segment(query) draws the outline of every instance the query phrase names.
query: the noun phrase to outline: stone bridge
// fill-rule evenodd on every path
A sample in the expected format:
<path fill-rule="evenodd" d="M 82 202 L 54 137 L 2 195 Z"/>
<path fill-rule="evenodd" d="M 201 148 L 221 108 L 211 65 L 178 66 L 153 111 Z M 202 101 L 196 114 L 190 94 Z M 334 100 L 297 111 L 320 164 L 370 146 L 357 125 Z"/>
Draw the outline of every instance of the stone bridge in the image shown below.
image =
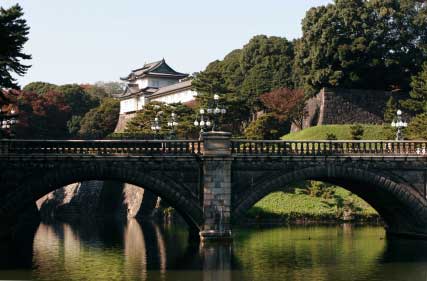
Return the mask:
<path fill-rule="evenodd" d="M 231 239 L 231 221 L 238 221 L 250 207 L 269 193 L 289 187 L 291 183 L 306 180 L 319 180 L 342 186 L 361 197 L 375 208 L 384 220 L 389 234 L 419 237 L 427 237 L 427 156 L 426 152 L 427 142 L 407 141 L 268 141 L 232 140 L 229 133 L 221 132 L 203 133 L 202 140 L 95 140 L 0 140 L 0 234 L 13 236 L 16 223 L 23 220 L 22 216 L 28 208 L 34 208 L 36 200 L 50 192 L 71 183 L 92 180 L 109 180 L 130 183 L 151 191 L 173 206 L 185 218 L 193 234 L 198 232 L 202 240 Z"/>

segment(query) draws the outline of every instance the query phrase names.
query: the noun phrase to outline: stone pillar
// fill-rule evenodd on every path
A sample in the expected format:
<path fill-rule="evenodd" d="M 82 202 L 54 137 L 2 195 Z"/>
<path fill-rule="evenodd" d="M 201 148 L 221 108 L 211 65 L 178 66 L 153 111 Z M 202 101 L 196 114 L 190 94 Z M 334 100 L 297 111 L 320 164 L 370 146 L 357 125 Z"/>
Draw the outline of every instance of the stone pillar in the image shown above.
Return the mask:
<path fill-rule="evenodd" d="M 230 147 L 231 133 L 225 132 L 209 132 L 202 135 L 204 144 L 203 159 L 203 201 L 204 223 L 203 229 L 200 233 L 201 241 L 231 241 L 230 213 L 231 207 L 231 152 Z"/>

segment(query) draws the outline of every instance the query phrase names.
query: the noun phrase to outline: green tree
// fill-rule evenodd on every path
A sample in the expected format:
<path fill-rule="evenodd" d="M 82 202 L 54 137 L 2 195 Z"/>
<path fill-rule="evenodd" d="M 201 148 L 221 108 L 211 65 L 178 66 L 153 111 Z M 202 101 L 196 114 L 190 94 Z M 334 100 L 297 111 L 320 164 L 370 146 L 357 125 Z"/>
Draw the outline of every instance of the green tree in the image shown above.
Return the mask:
<path fill-rule="evenodd" d="M 39 82 L 32 82 L 26 85 L 23 89 L 24 91 L 29 92 L 33 92 L 38 94 L 41 95 L 53 90 L 54 91 L 56 90 L 58 86 L 57 85 L 45 82 Z"/>
<path fill-rule="evenodd" d="M 290 131 L 290 123 L 283 120 L 279 120 L 274 114 L 268 113 L 261 116 L 257 119 L 251 122 L 246 128 L 244 134 L 247 139 L 278 139 L 285 134 Z"/>
<path fill-rule="evenodd" d="M 76 137 L 79 135 L 80 125 L 81 127 L 81 122 L 83 118 L 83 116 L 72 116 L 71 119 L 68 120 L 67 123 L 68 132 L 71 137 Z"/>
<path fill-rule="evenodd" d="M 235 134 L 241 134 L 243 130 L 251 121 L 255 120 L 258 112 L 264 109 L 263 105 L 259 99 L 260 95 L 275 88 L 282 87 L 291 87 L 295 84 L 293 80 L 292 68 L 293 62 L 293 43 L 284 38 L 276 37 L 268 37 L 264 35 L 259 35 L 252 38 L 242 49 L 234 50 L 227 55 L 222 61 L 218 60 L 211 63 L 208 66 L 203 72 L 197 74 L 193 83 L 193 87 L 201 94 L 198 98 L 200 106 L 207 106 L 208 102 L 215 93 L 220 95 L 221 99 L 228 111 L 226 118 L 224 118 L 225 127 L 230 130 Z M 240 123 L 235 121 L 240 119 Z"/>
<path fill-rule="evenodd" d="M 79 125 L 76 121 L 84 116 L 88 112 L 92 109 L 98 106 L 100 102 L 98 98 L 87 93 L 83 87 L 79 85 L 75 84 L 66 84 L 66 85 L 57 86 L 56 90 L 62 95 L 65 102 L 70 108 L 70 119 L 67 121 L 68 131 L 71 135 L 75 134 L 79 129 L 80 131 Z"/>
<path fill-rule="evenodd" d="M 396 113 L 399 107 L 399 103 L 397 99 L 395 97 L 391 96 L 388 100 L 386 104 L 386 106 L 384 114 L 384 120 L 386 123 L 390 123 L 395 119 L 396 115 Z"/>
<path fill-rule="evenodd" d="M 427 113 L 422 113 L 413 118 L 406 129 L 405 128 L 405 133 L 408 139 L 425 140 L 427 140 Z"/>
<path fill-rule="evenodd" d="M 196 117 L 194 111 L 187 106 L 179 103 L 177 104 L 166 104 L 158 102 L 152 102 L 145 105 L 143 110 L 139 111 L 134 118 L 133 118 L 126 124 L 125 133 L 137 134 L 143 136 L 153 136 L 154 132 L 151 129 L 154 123 L 154 118 L 158 118 L 161 129 L 159 132 L 159 138 L 170 138 L 170 129 L 167 124 L 171 117 L 170 118 L 172 112 L 176 113 L 178 125 L 176 129 L 177 138 L 194 138 L 198 137 L 198 129 L 193 124 Z"/>
<path fill-rule="evenodd" d="M 97 107 L 92 109 L 84 115 L 80 122 L 80 128 L 78 132 L 78 135 L 85 138 L 98 139 L 106 138 L 105 137 L 113 132 L 116 126 L 118 120 L 120 108 L 120 102 L 116 100 L 110 98 L 108 99 L 104 99 L 101 104 Z"/>
<path fill-rule="evenodd" d="M 80 87 L 82 87 L 86 94 L 87 94 L 94 99 L 101 100 L 105 98 L 111 97 L 106 91 L 104 88 L 96 85 L 88 84 L 80 85 Z"/>
<path fill-rule="evenodd" d="M 306 184 L 305 189 L 305 193 L 310 196 L 315 197 L 320 197 L 326 199 L 330 199 L 334 197 L 335 192 L 335 188 L 336 187 L 331 184 L 323 182 L 315 181 L 307 181 Z"/>
<path fill-rule="evenodd" d="M 427 61 L 423 65 L 422 70 L 418 74 L 413 76 L 411 84 L 412 89 L 409 95 L 410 95 L 409 99 L 405 100 L 401 102 L 403 107 L 413 114 L 427 113 Z"/>
<path fill-rule="evenodd" d="M 323 87 L 363 88 L 385 90 L 400 89 L 405 90 L 409 89 L 409 79 L 412 74 L 419 72 L 421 62 L 427 57 L 424 47 L 427 41 L 426 32 L 427 22 L 425 17 L 427 6 L 416 0 L 394 1 L 375 0 L 371 1 L 357 0 L 335 0 L 333 4 L 310 9 L 307 13 L 302 25 L 303 36 L 296 46 L 296 68 L 301 75 L 301 82 L 309 93 L 313 94 Z"/>
<path fill-rule="evenodd" d="M 91 109 L 99 105 L 99 99 L 90 95 L 85 92 L 84 88 L 79 85 L 75 84 L 68 84 L 62 85 L 57 87 L 55 91 L 56 91 L 62 94 L 66 103 L 70 106 L 72 116 L 82 116 L 86 113 Z"/>
<path fill-rule="evenodd" d="M 0 88 L 19 88 L 15 78 L 12 77 L 12 73 L 22 76 L 26 73 L 30 66 L 22 64 L 20 60 L 26 60 L 31 59 L 30 55 L 23 53 L 23 45 L 28 41 L 29 28 L 27 25 L 26 21 L 23 17 L 23 9 L 17 4 L 7 9 L 0 7 L 0 84 Z"/>
<path fill-rule="evenodd" d="M 272 36 L 270 37 L 263 35 L 257 35 L 250 40 L 242 49 L 240 61 L 243 75 L 247 75 L 255 66 L 262 65 L 268 68 L 271 75 L 270 78 L 271 88 L 267 90 L 280 87 L 293 87 L 294 85 L 292 78 L 292 66 L 294 54 L 293 43 L 284 38 Z M 261 94 L 266 91 L 262 91 L 257 94 Z"/>

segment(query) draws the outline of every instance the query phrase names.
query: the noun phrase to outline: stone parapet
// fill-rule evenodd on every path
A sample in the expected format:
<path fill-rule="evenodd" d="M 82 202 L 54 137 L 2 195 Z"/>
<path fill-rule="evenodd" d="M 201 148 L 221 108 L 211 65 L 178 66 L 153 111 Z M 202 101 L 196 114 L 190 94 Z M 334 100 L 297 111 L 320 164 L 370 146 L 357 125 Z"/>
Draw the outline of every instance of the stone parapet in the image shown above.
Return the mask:
<path fill-rule="evenodd" d="M 204 147 L 203 156 L 227 156 L 231 155 L 231 133 L 227 132 L 219 132 L 213 131 L 215 132 L 211 132 L 203 133 L 201 137 L 203 141 Z"/>

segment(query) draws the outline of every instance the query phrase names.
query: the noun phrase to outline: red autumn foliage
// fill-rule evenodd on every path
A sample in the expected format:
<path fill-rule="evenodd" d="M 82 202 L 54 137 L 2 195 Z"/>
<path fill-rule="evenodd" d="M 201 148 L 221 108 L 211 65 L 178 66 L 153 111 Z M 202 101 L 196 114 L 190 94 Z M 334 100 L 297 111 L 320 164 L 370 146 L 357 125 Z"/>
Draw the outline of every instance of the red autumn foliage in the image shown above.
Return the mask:
<path fill-rule="evenodd" d="M 3 113 L 8 112 L 10 112 L 12 109 L 16 111 L 18 110 L 17 103 L 17 99 L 20 94 L 19 90 L 10 89 L 12 90 L 1 90 L 0 93 L 0 108 Z"/>
<path fill-rule="evenodd" d="M 279 120 L 288 119 L 300 129 L 304 128 L 303 127 L 303 121 L 307 114 L 305 107 L 306 101 L 303 89 L 298 89 L 280 88 L 264 94 L 259 97 L 264 106 L 273 112 Z"/>
<path fill-rule="evenodd" d="M 63 95 L 54 91 L 50 91 L 43 95 L 39 95 L 35 93 L 31 92 L 20 91 L 16 98 L 15 106 L 17 105 L 19 122 L 16 127 L 15 131 L 17 138 L 62 138 L 66 137 L 68 132 L 67 127 L 67 122 L 70 117 L 70 108 L 64 101 Z"/>

